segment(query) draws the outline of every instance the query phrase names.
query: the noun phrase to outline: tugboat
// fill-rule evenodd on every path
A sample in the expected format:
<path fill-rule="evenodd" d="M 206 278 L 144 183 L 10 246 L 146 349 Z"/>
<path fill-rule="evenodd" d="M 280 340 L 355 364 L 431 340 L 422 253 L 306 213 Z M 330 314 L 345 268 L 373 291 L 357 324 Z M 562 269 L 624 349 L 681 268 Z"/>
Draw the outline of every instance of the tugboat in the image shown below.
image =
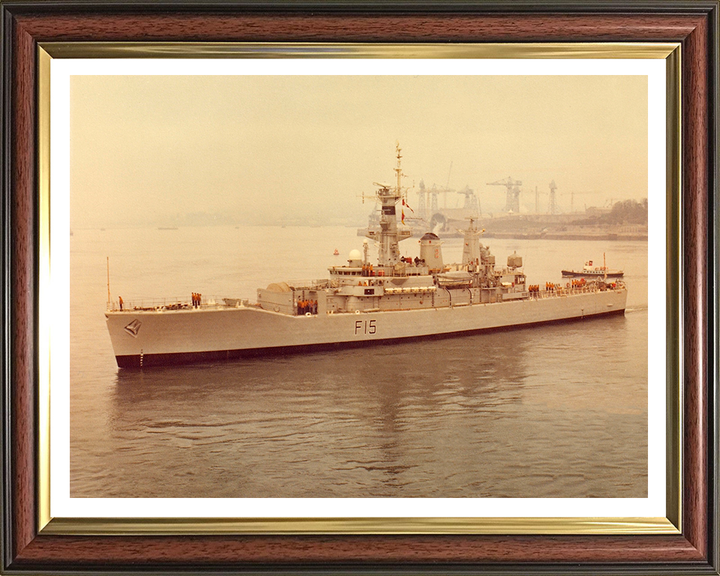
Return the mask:
<path fill-rule="evenodd" d="M 623 277 L 625 273 L 621 270 L 611 270 L 607 268 L 605 261 L 605 253 L 603 253 L 603 267 L 594 266 L 592 260 L 586 262 L 582 270 L 562 270 L 561 273 L 563 278 L 574 278 L 597 279 L 601 279 L 605 280 L 608 278 L 614 279 Z"/>
<path fill-rule="evenodd" d="M 381 207 L 379 229 L 368 231 L 368 237 L 378 243 L 378 261 L 371 264 L 368 255 L 368 239 L 363 241 L 363 250 L 352 250 L 345 265 L 329 266 L 329 278 L 301 284 L 278 282 L 258 290 L 256 304 L 236 297 L 206 303 L 199 294 L 192 294 L 192 303 L 182 302 L 151 308 L 134 307 L 126 302 L 122 309 L 111 300 L 105 315 L 117 363 L 120 368 L 142 368 L 155 365 L 224 360 L 249 355 L 262 355 L 386 343 L 407 339 L 453 336 L 486 330 L 572 320 L 624 313 L 628 291 L 621 281 L 609 284 L 601 280 L 563 286 L 551 283 L 527 285 L 521 255 L 511 254 L 505 266 L 497 269 L 495 256 L 479 241 L 482 233 L 471 219 L 464 233 L 464 247 L 461 263 L 445 264 L 442 254 L 442 240 L 430 231 L 420 238 L 420 255 L 413 259 L 400 256 L 399 243 L 412 235 L 409 229 L 399 226 L 396 208 L 408 193 L 402 186 L 401 151 L 397 145 L 396 185 L 377 184 L 375 195 Z"/>

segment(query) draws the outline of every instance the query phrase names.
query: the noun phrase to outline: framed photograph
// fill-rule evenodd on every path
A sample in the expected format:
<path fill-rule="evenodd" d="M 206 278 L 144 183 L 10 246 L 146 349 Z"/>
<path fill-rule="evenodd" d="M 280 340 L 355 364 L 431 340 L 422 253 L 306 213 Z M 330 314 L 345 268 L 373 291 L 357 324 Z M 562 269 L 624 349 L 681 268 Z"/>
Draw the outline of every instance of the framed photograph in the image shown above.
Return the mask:
<path fill-rule="evenodd" d="M 63 3 L 3 2 L 3 299 L 6 316 L 3 449 L 3 571 L 113 571 L 334 572 L 397 571 L 718 573 L 716 313 L 716 139 L 717 3 L 512 5 L 494 4 L 243 4 Z"/>

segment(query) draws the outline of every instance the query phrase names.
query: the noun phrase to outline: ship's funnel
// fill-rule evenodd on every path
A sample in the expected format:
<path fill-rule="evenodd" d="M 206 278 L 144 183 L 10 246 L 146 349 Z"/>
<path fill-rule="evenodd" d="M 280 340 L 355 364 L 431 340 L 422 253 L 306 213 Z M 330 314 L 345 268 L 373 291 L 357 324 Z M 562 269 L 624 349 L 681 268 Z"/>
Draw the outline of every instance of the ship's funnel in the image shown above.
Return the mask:
<path fill-rule="evenodd" d="M 420 259 L 424 260 L 425 264 L 431 271 L 442 270 L 444 265 L 443 263 L 441 247 L 442 243 L 437 235 L 433 233 L 427 233 L 420 239 Z"/>

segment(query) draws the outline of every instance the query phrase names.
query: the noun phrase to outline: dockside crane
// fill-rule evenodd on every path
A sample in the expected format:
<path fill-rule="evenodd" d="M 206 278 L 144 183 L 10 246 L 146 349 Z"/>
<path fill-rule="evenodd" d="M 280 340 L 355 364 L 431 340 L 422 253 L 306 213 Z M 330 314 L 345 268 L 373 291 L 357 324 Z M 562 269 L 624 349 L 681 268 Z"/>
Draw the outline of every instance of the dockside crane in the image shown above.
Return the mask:
<path fill-rule="evenodd" d="M 556 200 L 556 193 L 557 187 L 553 179 L 549 185 L 550 190 L 549 203 L 549 208 L 548 210 L 549 214 L 556 214 L 559 212 Z"/>
<path fill-rule="evenodd" d="M 471 211 L 475 214 L 479 214 L 479 206 L 478 199 L 476 195 L 474 190 L 469 187 L 467 184 L 464 189 L 456 191 L 457 193 L 465 196 L 463 208 L 465 210 Z"/>
<path fill-rule="evenodd" d="M 422 218 L 427 219 L 440 211 L 438 197 L 440 194 L 444 195 L 444 205 L 447 206 L 447 194 L 456 191 L 449 188 L 440 188 L 434 183 L 429 189 L 422 179 L 417 190 L 418 198 L 418 215 Z"/>
<path fill-rule="evenodd" d="M 427 218 L 427 207 L 429 192 L 424 183 L 424 180 L 420 179 L 419 188 L 417 192 L 418 196 L 418 209 L 419 215 L 423 218 Z"/>
<path fill-rule="evenodd" d="M 510 177 L 487 184 L 488 185 L 506 186 L 506 206 L 502 211 L 518 213 L 519 211 L 519 204 L 520 186 L 522 185 L 522 181 L 514 180 Z"/>
<path fill-rule="evenodd" d="M 438 203 L 438 195 L 443 193 L 444 197 L 444 208 L 448 207 L 447 206 L 447 194 L 455 191 L 449 188 L 438 188 L 436 184 L 433 185 L 429 192 L 430 196 L 431 204 L 431 213 L 433 214 L 437 213 L 440 209 Z"/>

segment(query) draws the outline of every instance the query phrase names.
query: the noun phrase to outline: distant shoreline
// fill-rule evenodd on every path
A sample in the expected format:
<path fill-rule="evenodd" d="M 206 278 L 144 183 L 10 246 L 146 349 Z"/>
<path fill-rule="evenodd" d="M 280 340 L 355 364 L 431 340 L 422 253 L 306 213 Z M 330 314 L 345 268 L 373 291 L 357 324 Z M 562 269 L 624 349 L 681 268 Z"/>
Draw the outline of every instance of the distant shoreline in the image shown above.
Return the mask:
<path fill-rule="evenodd" d="M 485 238 L 506 239 L 532 239 L 555 240 L 590 240 L 613 241 L 648 241 L 648 235 L 644 233 L 600 233 L 565 232 L 532 233 L 504 232 L 486 233 L 482 236 Z"/>
<path fill-rule="evenodd" d="M 580 231 L 564 232 L 486 232 L 483 233 L 482 238 L 491 239 L 537 240 L 586 240 L 609 241 L 648 241 L 648 234 L 642 232 L 638 233 L 578 232 Z M 462 234 L 459 232 L 439 232 L 440 238 L 461 238 Z M 357 232 L 358 236 L 365 236 L 367 228 L 359 228 Z M 415 232 L 412 237 L 419 237 L 419 233 Z"/>

